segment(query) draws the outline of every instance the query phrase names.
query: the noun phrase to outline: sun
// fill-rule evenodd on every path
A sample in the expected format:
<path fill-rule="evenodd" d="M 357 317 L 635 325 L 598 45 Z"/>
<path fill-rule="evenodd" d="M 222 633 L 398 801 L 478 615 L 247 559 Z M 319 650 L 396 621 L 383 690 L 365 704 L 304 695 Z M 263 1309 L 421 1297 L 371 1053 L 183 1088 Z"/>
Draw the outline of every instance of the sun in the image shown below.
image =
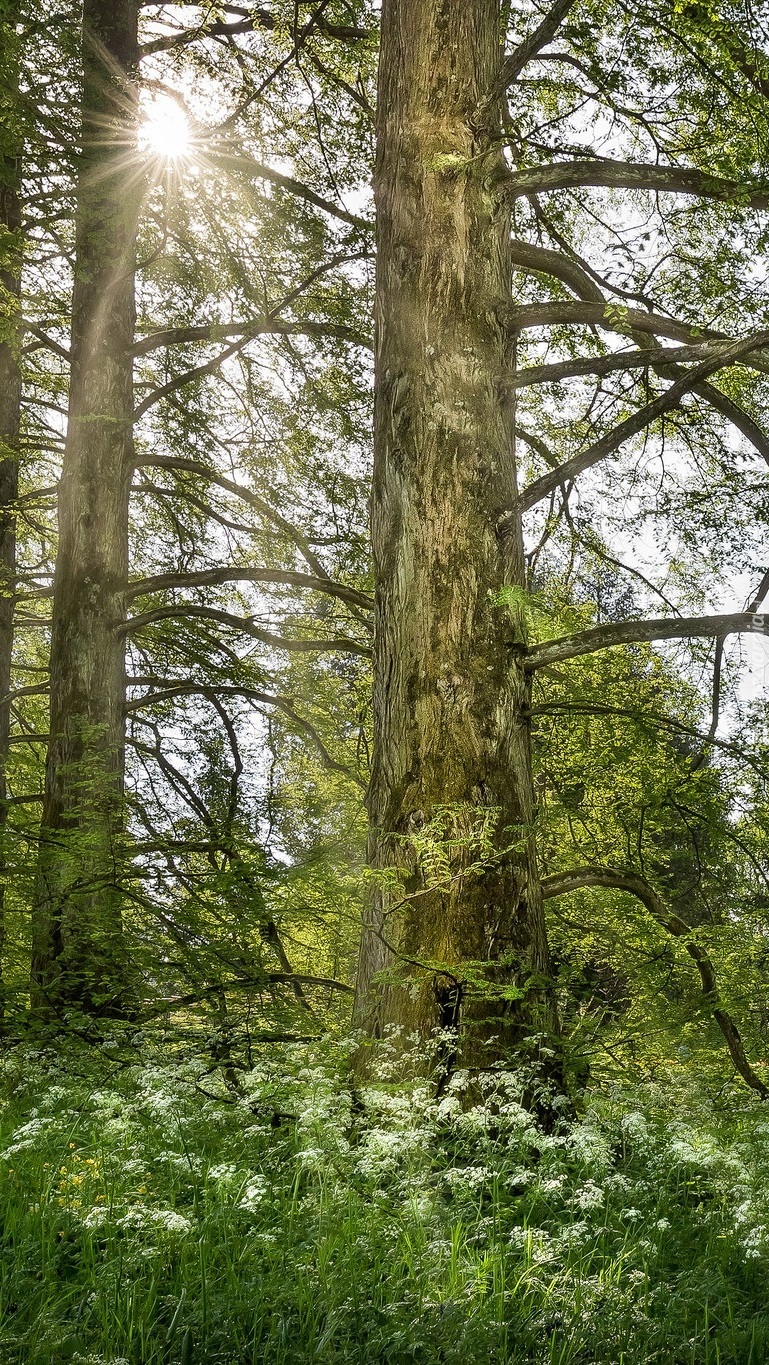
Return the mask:
<path fill-rule="evenodd" d="M 185 112 L 176 101 L 169 97 L 158 96 L 148 105 L 139 127 L 139 148 L 154 157 L 169 162 L 179 162 L 190 158 L 193 151 L 193 138 L 189 120 Z"/>

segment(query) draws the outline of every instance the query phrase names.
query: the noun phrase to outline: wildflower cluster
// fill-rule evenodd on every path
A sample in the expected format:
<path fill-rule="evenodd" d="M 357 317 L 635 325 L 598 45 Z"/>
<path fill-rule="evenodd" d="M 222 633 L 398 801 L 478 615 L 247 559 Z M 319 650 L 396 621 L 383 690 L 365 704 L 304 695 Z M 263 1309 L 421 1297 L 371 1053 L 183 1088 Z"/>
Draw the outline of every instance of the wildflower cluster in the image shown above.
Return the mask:
<path fill-rule="evenodd" d="M 579 1120 L 541 1127 L 528 1110 L 520 1073 L 492 1072 L 479 1080 L 457 1072 L 441 1089 L 403 1067 L 403 1046 L 382 1047 L 379 1071 L 361 1090 L 351 1085 L 345 1047 L 265 1051 L 234 1095 L 205 1058 L 164 1056 L 161 1048 L 99 1083 L 70 1082 L 30 1055 L 8 1062 L 0 1129 L 0 1160 L 4 1166 L 0 1352 L 7 1365 L 75 1359 L 109 1365 L 175 1365 L 182 1348 L 212 1365 L 248 1360 L 515 1362 L 700 1362 L 716 1342 L 720 1362 L 760 1361 L 769 1347 L 769 1320 L 759 1291 L 769 1263 L 769 1128 L 758 1109 L 746 1108 L 731 1142 L 721 1140 L 714 1123 L 666 1119 L 642 1093 L 615 1109 L 610 1095 L 594 1101 Z"/>

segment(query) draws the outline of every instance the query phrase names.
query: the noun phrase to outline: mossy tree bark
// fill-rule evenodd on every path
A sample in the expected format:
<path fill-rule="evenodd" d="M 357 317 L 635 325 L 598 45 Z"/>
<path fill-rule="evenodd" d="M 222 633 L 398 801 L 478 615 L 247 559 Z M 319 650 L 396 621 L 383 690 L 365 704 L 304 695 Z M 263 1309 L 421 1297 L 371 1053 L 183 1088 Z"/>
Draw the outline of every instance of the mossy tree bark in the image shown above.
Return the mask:
<path fill-rule="evenodd" d="M 20 339 L 19 328 L 21 261 L 21 218 L 20 195 L 21 141 L 17 105 L 18 81 L 18 38 L 11 24 L 0 18 L 0 72 L 5 96 L 0 103 L 3 118 L 0 127 L 0 1022 L 5 1016 L 5 995 L 2 972 L 5 937 L 5 907 L 6 839 L 8 812 L 7 763 L 9 750 L 14 610 L 16 582 L 16 510 L 19 480 L 19 441 L 21 401 Z"/>
<path fill-rule="evenodd" d="M 135 155 L 135 75 L 138 62 L 137 0 L 85 0 L 83 19 L 83 91 L 81 155 L 77 189 L 75 270 L 68 428 L 59 496 L 59 537 L 55 577 L 51 653 L 51 719 L 33 931 L 32 1004 L 42 1014 L 73 1005 L 93 1013 L 115 1013 L 124 1009 L 126 984 L 121 922 L 125 684 L 123 623 L 127 559 L 129 493 L 132 463 L 132 345 L 135 325 L 134 264 L 140 181 Z"/>
<path fill-rule="evenodd" d="M 384 0 L 378 105 L 375 461 L 371 516 L 376 583 L 374 693 L 375 749 L 369 797 L 370 857 L 376 888 L 363 936 L 357 988 L 357 1017 L 375 1036 L 392 1024 L 426 1042 L 437 1029 L 459 1029 L 459 1044 L 447 1047 L 461 1065 L 482 1066 L 555 1029 L 547 943 L 534 847 L 534 815 L 520 593 L 525 583 L 521 524 L 507 522 L 503 539 L 495 529 L 516 492 L 513 416 L 501 382 L 512 360 L 502 317 L 510 289 L 509 216 L 493 189 L 500 172 L 499 110 L 490 94 L 499 81 L 501 26 L 498 0 Z M 395 868 L 404 869 L 397 883 L 385 884 Z"/>

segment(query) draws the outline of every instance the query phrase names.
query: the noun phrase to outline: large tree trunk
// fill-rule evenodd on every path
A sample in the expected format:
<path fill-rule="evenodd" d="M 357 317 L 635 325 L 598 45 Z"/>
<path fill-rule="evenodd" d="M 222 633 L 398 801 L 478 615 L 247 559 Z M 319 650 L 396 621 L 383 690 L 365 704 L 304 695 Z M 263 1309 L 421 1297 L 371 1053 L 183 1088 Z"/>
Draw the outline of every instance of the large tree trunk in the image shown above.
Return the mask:
<path fill-rule="evenodd" d="M 125 988 L 120 893 L 123 829 L 125 662 L 121 624 L 124 620 L 129 494 L 132 459 L 132 345 L 135 321 L 134 262 L 140 179 L 136 162 L 131 160 L 135 122 L 135 75 L 138 59 L 137 0 L 84 0 L 82 149 L 77 191 L 76 244 L 69 421 L 59 496 L 59 530 L 51 645 L 51 720 L 33 932 L 33 1003 L 41 1013 L 73 1004 L 93 1013 L 120 1011 Z"/>
<path fill-rule="evenodd" d="M 21 390 L 19 317 L 21 261 L 20 239 L 21 221 L 19 190 L 20 168 L 20 135 L 13 108 L 5 108 L 0 140 L 0 1022 L 4 1019 L 5 999 L 2 970 L 5 941 L 5 898 L 6 842 L 8 811 L 7 766 L 9 748 L 14 610 L 14 597 L 16 586 L 16 506 L 18 495 L 18 443 L 20 424 Z M 13 100 L 18 89 L 18 39 L 10 25 L 3 22 L 0 26 L 0 71 L 9 101 Z"/>
<path fill-rule="evenodd" d="M 392 1024 L 426 1042 L 436 1030 L 460 1028 L 457 1061 L 479 1067 L 555 1028 L 541 893 L 534 854 L 533 801 L 520 596 L 525 571 L 520 526 L 508 528 L 502 543 L 494 529 L 516 490 L 513 419 L 501 381 L 512 360 L 501 318 L 510 288 L 509 221 L 492 188 L 499 169 L 499 111 L 488 97 L 500 67 L 499 0 L 383 0 L 375 185 L 378 223 L 375 439 L 372 529 L 376 585 L 374 690 L 375 748 L 369 799 L 371 864 L 382 875 L 364 931 L 357 989 L 357 1017 L 375 1036 Z M 384 883 L 396 866 L 406 870 L 398 887 Z"/>

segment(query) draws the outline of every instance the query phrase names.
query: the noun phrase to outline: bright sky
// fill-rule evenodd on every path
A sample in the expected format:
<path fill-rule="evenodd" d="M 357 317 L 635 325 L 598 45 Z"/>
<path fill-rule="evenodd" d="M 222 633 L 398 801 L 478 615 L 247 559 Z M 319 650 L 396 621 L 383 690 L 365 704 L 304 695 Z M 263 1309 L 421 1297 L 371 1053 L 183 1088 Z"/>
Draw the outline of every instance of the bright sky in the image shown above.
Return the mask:
<path fill-rule="evenodd" d="M 169 96 L 155 96 L 147 105 L 139 129 L 139 148 L 154 156 L 167 161 L 177 162 L 187 158 L 192 154 L 193 142 L 192 129 L 187 115 L 178 102 Z"/>

